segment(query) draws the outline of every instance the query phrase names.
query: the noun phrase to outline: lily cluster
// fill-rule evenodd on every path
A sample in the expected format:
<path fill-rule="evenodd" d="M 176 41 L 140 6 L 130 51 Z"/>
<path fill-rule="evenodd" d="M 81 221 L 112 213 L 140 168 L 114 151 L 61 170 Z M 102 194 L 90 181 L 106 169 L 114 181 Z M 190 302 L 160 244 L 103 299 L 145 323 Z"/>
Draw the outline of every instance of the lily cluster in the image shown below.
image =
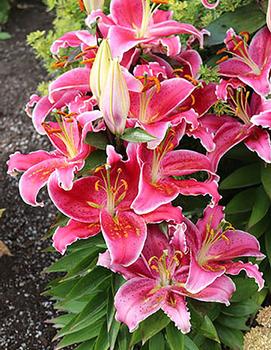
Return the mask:
<path fill-rule="evenodd" d="M 260 289 L 265 285 L 257 265 L 247 261 L 248 257 L 263 259 L 257 239 L 246 232 L 235 229 L 225 220 L 218 190 L 219 178 L 217 170 L 221 157 L 232 147 L 242 142 L 266 162 L 271 163 L 271 148 L 269 132 L 271 125 L 271 103 L 267 98 L 271 87 L 269 79 L 271 67 L 271 34 L 267 28 L 261 29 L 251 41 L 247 33 L 236 34 L 232 28 L 228 31 L 225 40 L 225 47 L 217 53 L 223 55 L 218 61 L 220 83 L 206 83 L 200 76 L 202 60 L 194 45 L 203 46 L 206 30 L 199 30 L 190 24 L 174 22 L 171 12 L 159 9 L 166 1 L 134 0 L 111 0 L 109 16 L 102 12 L 103 1 L 81 1 L 88 14 L 86 23 L 93 31 L 83 30 L 67 33 L 52 44 L 51 51 L 56 58 L 55 68 L 71 68 L 50 84 L 48 96 L 32 95 L 26 109 L 37 132 L 47 136 L 54 148 L 49 152 L 42 150 L 25 155 L 17 152 L 8 160 L 8 172 L 13 175 L 22 171 L 19 187 L 23 200 L 33 206 L 43 206 L 36 198 L 41 188 L 47 185 L 50 198 L 58 210 L 70 219 L 65 227 L 58 227 L 53 237 L 53 246 L 63 255 L 68 245 L 79 239 L 84 239 L 102 233 L 108 250 L 99 257 L 98 264 L 122 275 L 127 281 L 115 295 L 116 319 L 127 324 L 132 332 L 141 321 L 159 309 L 163 310 L 184 334 L 190 331 L 190 317 L 187 305 L 187 298 L 228 304 L 236 287 L 229 276 L 245 271 L 248 277 L 254 278 Z M 179 196 L 193 196 L 208 195 L 211 201 L 196 224 L 184 216 L 181 207 L 177 205 Z M 107 137 L 106 162 L 87 172 L 81 172 L 97 148 L 85 142 L 88 134 Z M 192 137 L 200 141 L 205 151 L 201 153 L 190 149 L 184 149 L 181 142 L 184 137 Z M 69 49 L 70 56 L 60 56 L 62 49 Z M 179 37 L 186 33 L 186 45 Z M 202 1 L 208 8 L 216 5 Z M 126 135 L 140 135 L 133 138 Z"/>

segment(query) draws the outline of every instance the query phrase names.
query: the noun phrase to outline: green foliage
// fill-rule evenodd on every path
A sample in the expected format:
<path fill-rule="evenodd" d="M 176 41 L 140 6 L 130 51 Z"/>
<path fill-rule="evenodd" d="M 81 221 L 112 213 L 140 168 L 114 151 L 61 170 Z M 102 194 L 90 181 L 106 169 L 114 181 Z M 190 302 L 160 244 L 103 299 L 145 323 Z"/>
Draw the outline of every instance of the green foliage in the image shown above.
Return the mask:
<path fill-rule="evenodd" d="M 81 12 L 77 1 L 73 0 L 46 0 L 45 2 L 47 5 L 49 11 L 55 10 L 55 18 L 53 21 L 53 29 L 48 31 L 47 33 L 44 31 L 37 31 L 32 33 L 27 36 L 27 41 L 34 49 L 37 57 L 43 61 L 49 73 L 54 71 L 51 66 L 53 62 L 53 59 L 50 54 L 50 47 L 54 40 L 58 38 L 68 31 L 79 30 L 84 26 L 84 22 L 85 14 Z"/>
<path fill-rule="evenodd" d="M 233 12 L 226 12 L 220 17 L 208 25 L 207 30 L 211 32 L 211 36 L 207 38 L 206 43 L 207 46 L 217 45 L 223 43 L 225 36 L 226 32 L 229 28 L 233 28 L 237 33 L 245 31 L 252 34 L 264 25 L 266 20 L 265 15 L 260 8 L 255 2 L 248 3 L 248 5 L 237 8 L 237 10 Z M 237 1 L 232 2 L 236 3 Z"/>
<path fill-rule="evenodd" d="M 216 9 L 211 11 L 203 7 L 201 1 L 199 0 L 188 1 L 170 0 L 170 9 L 174 11 L 174 16 L 177 21 L 191 23 L 201 28 L 207 26 L 216 19 L 220 17 L 223 13 L 228 12 L 233 12 L 238 8 L 245 5 L 250 3 L 255 0 L 234 0 L 236 1 L 228 0 L 221 0 L 219 5 Z"/>
<path fill-rule="evenodd" d="M 7 22 L 10 9 L 10 4 L 9 0 L 1 0 L 0 5 L 0 27 L 1 29 L 1 25 L 5 24 Z"/>
<path fill-rule="evenodd" d="M 105 250 L 105 244 L 101 235 L 89 239 L 78 241 L 68 248 L 68 254 L 54 263 L 47 271 L 62 273 L 62 275 L 51 282 L 45 294 L 51 297 L 55 302 L 55 308 L 64 313 L 51 321 L 59 331 L 55 337 L 58 342 L 56 349 L 64 349 L 71 345 L 76 345 L 77 350 L 112 350 L 116 349 L 125 350 L 139 349 L 156 350 L 191 350 L 208 349 L 212 350 L 221 349 L 221 344 L 228 345 L 230 340 L 236 349 L 240 349 L 243 341 L 243 332 L 248 329 L 247 322 L 250 317 L 257 312 L 266 293 L 261 298 L 257 298 L 257 287 L 253 280 L 242 277 L 233 278 L 237 288 L 232 299 L 232 304 L 228 307 L 220 304 L 199 302 L 188 298 L 189 308 L 191 314 L 192 332 L 187 335 L 183 335 L 163 312 L 159 311 L 142 322 L 136 331 L 131 334 L 126 327 L 115 320 L 114 295 L 124 281 L 122 277 L 100 267 L 96 267 L 97 255 Z"/>

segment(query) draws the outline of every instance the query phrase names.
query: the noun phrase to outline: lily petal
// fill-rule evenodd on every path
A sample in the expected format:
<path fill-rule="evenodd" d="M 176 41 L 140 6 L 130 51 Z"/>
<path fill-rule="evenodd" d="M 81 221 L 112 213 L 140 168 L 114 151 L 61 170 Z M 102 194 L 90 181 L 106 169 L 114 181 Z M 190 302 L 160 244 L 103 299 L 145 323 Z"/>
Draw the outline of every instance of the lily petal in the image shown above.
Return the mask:
<path fill-rule="evenodd" d="M 78 180 L 74 182 L 73 187 L 70 191 L 66 191 L 59 187 L 57 176 L 54 174 L 50 179 L 48 185 L 48 189 L 49 195 L 51 199 L 57 208 L 65 215 L 77 221 L 86 223 L 97 222 L 98 218 L 99 218 L 100 206 L 102 206 L 106 199 L 106 195 L 103 191 L 95 192 L 95 184 L 99 178 L 95 176 L 87 177 Z"/>
<path fill-rule="evenodd" d="M 161 306 L 162 309 L 169 318 L 174 322 L 176 327 L 184 334 L 186 334 L 190 332 L 191 328 L 190 318 L 190 314 L 185 301 L 184 297 L 181 296 L 175 293 L 171 293 L 173 294 L 170 294 L 170 301 L 168 297 L 166 303 Z"/>
<path fill-rule="evenodd" d="M 243 269 L 249 278 L 254 278 L 254 279 L 258 286 L 258 290 L 260 291 L 264 286 L 264 284 L 263 273 L 259 271 L 259 269 L 258 265 L 250 263 L 244 263 L 241 261 L 237 262 L 232 262 L 227 268 L 226 266 L 227 270 L 226 273 L 232 275 L 238 275 Z"/>
<path fill-rule="evenodd" d="M 78 222 L 74 220 L 70 220 L 65 227 L 58 227 L 53 236 L 53 245 L 56 250 L 62 254 L 64 254 L 68 246 L 70 245 L 79 239 L 85 239 L 94 236 L 100 232 L 100 226 L 99 222 L 88 224 L 90 223 L 84 223 Z"/>
<path fill-rule="evenodd" d="M 115 297 L 116 317 L 117 321 L 125 323 L 128 327 L 131 333 L 138 327 L 138 324 L 149 316 L 158 311 L 163 304 L 166 296 L 166 292 L 163 288 L 156 292 L 152 292 L 156 289 L 156 281 L 152 279 L 142 278 L 138 277 L 130 280 L 121 287 L 118 291 Z"/>
<path fill-rule="evenodd" d="M 119 212 L 113 216 L 105 210 L 102 210 L 100 218 L 101 222 L 102 232 L 111 256 L 113 264 L 121 264 L 125 266 L 130 265 L 137 260 L 143 248 L 147 235 L 147 228 L 143 219 L 132 212 Z"/>

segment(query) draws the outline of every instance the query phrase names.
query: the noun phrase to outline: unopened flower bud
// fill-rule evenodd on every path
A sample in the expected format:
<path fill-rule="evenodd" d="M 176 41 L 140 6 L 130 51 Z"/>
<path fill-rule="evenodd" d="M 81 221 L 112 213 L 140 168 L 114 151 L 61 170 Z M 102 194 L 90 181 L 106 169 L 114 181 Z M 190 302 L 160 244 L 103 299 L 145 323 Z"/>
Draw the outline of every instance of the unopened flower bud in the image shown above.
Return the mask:
<path fill-rule="evenodd" d="M 104 0 L 83 0 L 84 5 L 87 12 L 89 14 L 94 10 L 96 10 L 101 9 L 102 11 L 104 4 Z"/>
<path fill-rule="evenodd" d="M 103 113 L 104 119 L 106 124 L 111 132 L 116 135 L 122 135 L 124 131 L 128 114 L 130 107 L 130 100 L 129 93 L 126 81 L 117 58 L 111 61 L 107 82 L 103 91 L 101 95 L 100 108 Z"/>
<path fill-rule="evenodd" d="M 266 20 L 267 26 L 270 32 L 271 32 L 271 0 L 268 0 L 268 4 L 266 16 Z"/>
<path fill-rule="evenodd" d="M 103 40 L 97 52 L 96 57 L 93 64 L 90 75 L 90 87 L 93 94 L 99 103 L 101 93 L 104 89 L 104 87 L 107 81 L 110 64 L 112 58 L 111 53 L 110 47 L 107 40 Z"/>

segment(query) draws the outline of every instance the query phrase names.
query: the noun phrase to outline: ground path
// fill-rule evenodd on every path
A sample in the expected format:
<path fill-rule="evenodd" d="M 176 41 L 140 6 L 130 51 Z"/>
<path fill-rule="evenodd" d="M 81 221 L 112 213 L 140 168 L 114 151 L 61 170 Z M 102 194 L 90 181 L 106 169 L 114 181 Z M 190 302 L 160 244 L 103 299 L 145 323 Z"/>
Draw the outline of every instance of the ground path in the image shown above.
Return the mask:
<path fill-rule="evenodd" d="M 13 257 L 0 257 L 0 350 L 49 350 L 54 349 L 50 342 L 54 334 L 52 327 L 44 323 L 45 320 L 51 318 L 53 314 L 51 303 L 41 295 L 49 277 L 41 274 L 42 269 L 50 264 L 50 255 L 41 251 L 48 246 L 49 242 L 42 242 L 40 239 L 46 232 L 53 220 L 49 203 L 45 209 L 32 208 L 24 204 L 18 195 L 18 181 L 7 176 L 5 164 L 9 154 L 19 150 L 23 152 L 33 151 L 46 147 L 46 141 L 34 132 L 31 121 L 24 112 L 24 106 L 31 93 L 35 92 L 37 84 L 46 77 L 46 73 L 36 60 L 32 51 L 25 43 L 25 38 L 28 33 L 38 29 L 42 30 L 50 27 L 52 19 L 38 0 L 20 0 L 13 10 L 6 30 L 12 35 L 12 39 L 5 41 L 0 41 L 0 178 L 0 208 L 6 208 L 6 212 L 0 222 L 0 237 L 11 250 Z"/>

